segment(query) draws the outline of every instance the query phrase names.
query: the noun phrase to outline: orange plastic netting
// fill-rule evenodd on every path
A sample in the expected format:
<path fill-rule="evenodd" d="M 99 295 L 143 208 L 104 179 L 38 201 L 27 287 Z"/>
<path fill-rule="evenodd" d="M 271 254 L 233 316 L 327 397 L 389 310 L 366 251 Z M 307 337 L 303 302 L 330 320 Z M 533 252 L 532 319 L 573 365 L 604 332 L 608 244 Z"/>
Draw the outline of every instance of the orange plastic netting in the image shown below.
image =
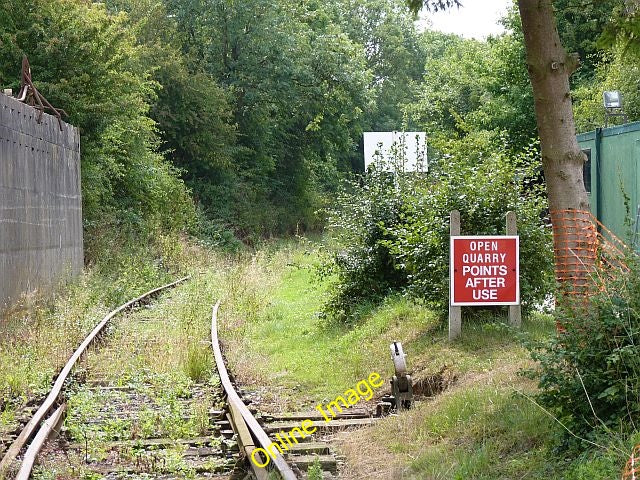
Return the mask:
<path fill-rule="evenodd" d="M 628 271 L 625 259 L 632 253 L 632 249 L 625 244 L 593 216 L 591 212 L 579 210 L 560 210 L 551 212 L 555 262 L 555 275 L 563 296 L 573 296 L 586 297 L 597 288 L 596 269 L 601 273 L 612 269 Z"/>
<path fill-rule="evenodd" d="M 551 211 L 553 232 L 555 263 L 555 276 L 560 288 L 561 295 L 573 297 L 572 305 L 579 308 L 580 302 L 575 302 L 577 296 L 586 302 L 589 294 L 605 287 L 607 280 L 613 276 L 614 272 L 629 271 L 626 261 L 635 252 L 594 217 L 589 211 L 571 210 Z M 633 449 L 622 475 L 622 480 L 640 480 L 640 444 Z M 558 323 L 557 327 L 559 331 L 563 331 L 564 327 Z"/>

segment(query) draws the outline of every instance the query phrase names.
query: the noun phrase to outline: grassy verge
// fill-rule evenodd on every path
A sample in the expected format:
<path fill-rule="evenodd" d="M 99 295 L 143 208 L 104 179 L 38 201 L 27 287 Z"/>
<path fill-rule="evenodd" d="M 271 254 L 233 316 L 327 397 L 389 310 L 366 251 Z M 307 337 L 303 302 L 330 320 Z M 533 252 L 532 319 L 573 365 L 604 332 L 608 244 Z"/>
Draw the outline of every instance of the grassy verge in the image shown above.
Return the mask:
<path fill-rule="evenodd" d="M 247 312 L 237 308 L 237 302 L 231 305 L 230 320 L 222 314 L 230 336 L 242 348 L 235 348 L 230 357 L 247 381 L 265 381 L 283 387 L 289 392 L 282 401 L 313 404 L 323 397 L 336 396 L 375 370 L 389 378 L 393 371 L 388 345 L 393 341 L 401 341 L 418 380 L 447 368 L 456 372 L 461 381 L 506 365 L 515 371 L 529 359 L 526 351 L 520 347 L 514 333 L 496 324 L 495 317 L 465 325 L 464 338 L 452 344 L 447 341 L 445 327 L 431 310 L 400 296 L 390 297 L 381 305 L 374 307 L 354 326 L 337 325 L 322 319 L 318 314 L 326 297 L 328 285 L 317 277 L 314 267 L 319 261 L 318 252 L 309 244 L 281 249 L 272 255 L 256 259 L 249 275 L 255 279 L 261 295 L 248 316 L 243 317 Z M 553 322 L 544 316 L 525 321 L 524 331 L 535 338 L 553 332 Z M 262 360 L 251 364 L 245 361 L 246 354 Z"/>
<path fill-rule="evenodd" d="M 329 324 L 317 315 L 326 297 L 328 285 L 318 279 L 313 270 L 320 258 L 313 245 L 302 243 L 256 257 L 248 270 L 237 274 L 245 279 L 243 295 L 253 300 L 244 306 L 237 298 L 228 304 L 222 315 L 230 348 L 228 354 L 233 369 L 243 382 L 263 389 L 264 407 L 277 411 L 303 410 L 334 398 L 375 370 L 388 379 L 392 373 L 388 343 L 402 341 L 415 380 L 432 379 L 440 372 L 448 373 L 447 382 L 457 379 L 446 391 L 434 397 L 420 401 L 412 411 L 385 419 L 373 428 L 341 436 L 340 443 L 347 460 L 344 479 L 514 479 L 569 479 L 614 478 L 619 476 L 625 460 L 617 451 L 593 451 L 580 458 L 564 458 L 557 450 L 560 429 L 554 421 L 528 398 L 535 390 L 535 384 L 518 373 L 531 365 L 529 354 L 521 345 L 518 337 L 542 338 L 555 332 L 554 320 L 541 314 L 526 318 L 520 334 L 501 326 L 499 317 L 478 318 L 464 323 L 462 339 L 453 343 L 448 342 L 446 329 L 431 310 L 400 296 L 390 297 L 381 305 L 371 308 L 355 326 L 349 327 Z M 605 447 L 619 446 L 621 451 L 631 451 L 632 439 L 622 445 L 616 437 L 602 440 Z"/>
<path fill-rule="evenodd" d="M 263 391 L 263 407 L 275 411 L 302 410 L 331 400 L 375 371 L 388 379 L 393 372 L 388 350 L 391 341 L 402 341 L 415 380 L 431 380 L 443 374 L 447 389 L 432 398 L 421 400 L 412 411 L 385 419 L 373 428 L 340 436 L 340 446 L 347 458 L 344 479 L 452 479 L 601 479 L 618 477 L 625 461 L 624 455 L 640 438 L 622 439 L 615 436 L 597 440 L 610 450 L 593 450 L 579 458 L 567 458 L 555 452 L 560 430 L 556 423 L 526 397 L 536 386 L 517 373 L 531 362 L 514 332 L 500 326 L 494 317 L 465 322 L 461 340 L 449 344 L 446 329 L 431 310 L 400 296 L 390 297 L 381 305 L 370 308 L 354 326 L 334 325 L 318 315 L 329 286 L 314 274 L 321 257 L 315 245 L 307 241 L 271 244 L 250 255 L 227 259 L 184 242 L 160 241 L 157 246 L 163 255 L 114 256 L 109 262 L 113 269 L 94 267 L 77 283 L 46 304 L 33 306 L 2 327 L 0 342 L 0 432 L 11 429 L 20 407 L 46 390 L 52 378 L 82 337 L 110 307 L 186 271 L 196 274 L 193 279 L 160 303 L 136 313 L 135 320 L 124 322 L 122 328 L 111 331 L 111 340 L 122 346 L 115 357 L 110 349 L 99 350 L 84 367 L 105 380 L 158 385 L 154 398 L 174 398 L 163 386 L 178 386 L 209 374 L 208 327 L 211 303 L 222 297 L 221 321 L 226 353 L 236 378 Z M 554 332 L 553 320 L 537 315 L 524 321 L 522 333 L 538 339 Z M 93 399 L 82 403 L 91 408 Z"/>

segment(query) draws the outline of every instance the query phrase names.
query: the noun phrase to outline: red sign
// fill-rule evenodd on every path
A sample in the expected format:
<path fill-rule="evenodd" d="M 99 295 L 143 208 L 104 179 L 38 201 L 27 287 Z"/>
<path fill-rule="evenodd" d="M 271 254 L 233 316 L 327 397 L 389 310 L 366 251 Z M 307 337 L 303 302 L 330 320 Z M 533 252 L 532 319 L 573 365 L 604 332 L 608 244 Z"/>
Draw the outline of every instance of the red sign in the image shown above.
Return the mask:
<path fill-rule="evenodd" d="M 519 236 L 450 236 L 450 301 L 452 306 L 486 305 L 516 305 L 520 303 L 519 280 Z"/>

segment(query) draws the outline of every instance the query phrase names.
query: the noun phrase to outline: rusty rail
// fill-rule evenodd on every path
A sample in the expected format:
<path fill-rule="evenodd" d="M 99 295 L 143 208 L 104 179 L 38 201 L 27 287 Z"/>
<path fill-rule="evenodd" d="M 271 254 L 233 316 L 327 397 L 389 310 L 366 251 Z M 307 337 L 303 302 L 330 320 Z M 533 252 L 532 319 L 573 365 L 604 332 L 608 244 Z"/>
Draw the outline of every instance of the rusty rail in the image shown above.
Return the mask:
<path fill-rule="evenodd" d="M 66 408 L 66 404 L 61 404 L 54 412 L 44 423 L 29 446 L 24 456 L 21 467 L 16 477 L 16 480 L 29 480 L 33 466 L 40 451 L 52 432 L 60 425 Z"/>
<path fill-rule="evenodd" d="M 153 289 L 134 299 L 124 304 L 107 314 L 94 328 L 72 355 L 58 376 L 49 394 L 18 436 L 11 445 L 0 462 L 0 476 L 4 474 L 26 444 L 31 439 L 34 432 L 57 401 L 63 389 L 66 380 L 78 360 L 111 319 L 119 313 L 131 308 L 147 298 L 163 290 L 176 286 L 190 278 L 187 276 L 169 284 Z M 55 423 L 45 422 L 37 436 L 47 438 Z M 24 478 L 28 478 L 31 468 L 29 471 Z M 35 453 L 37 455 L 39 447 Z"/>
<path fill-rule="evenodd" d="M 226 394 L 233 425 L 238 425 L 237 432 L 241 442 L 246 435 L 241 431 L 248 429 L 252 437 L 266 450 L 272 442 L 250 411 L 240 398 L 230 380 L 221 351 L 217 330 L 217 317 L 220 301 L 218 301 L 213 308 L 212 313 L 211 330 L 212 346 L 219 375 Z M 283 480 L 297 480 L 297 477 L 282 455 L 276 449 L 273 464 Z M 249 462 L 258 479 L 267 478 L 267 473 L 265 469 L 256 466 L 253 462 Z M 249 444 L 243 443 L 245 453 L 249 459 L 255 447 L 252 440 L 248 439 Z"/>

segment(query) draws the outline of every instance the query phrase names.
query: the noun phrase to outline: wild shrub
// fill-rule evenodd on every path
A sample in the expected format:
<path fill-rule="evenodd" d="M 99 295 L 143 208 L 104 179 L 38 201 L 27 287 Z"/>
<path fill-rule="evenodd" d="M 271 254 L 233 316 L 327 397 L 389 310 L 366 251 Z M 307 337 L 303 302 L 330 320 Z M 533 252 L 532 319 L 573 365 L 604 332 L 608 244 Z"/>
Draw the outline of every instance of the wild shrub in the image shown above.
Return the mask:
<path fill-rule="evenodd" d="M 360 305 L 368 301 L 379 300 L 391 292 L 405 286 L 407 282 L 406 272 L 396 264 L 396 258 L 391 254 L 388 243 L 395 240 L 389 227 L 400 223 L 406 188 L 410 188 L 409 183 L 398 182 L 395 176 L 378 166 L 368 172 L 362 179 L 347 181 L 337 200 L 337 207 L 329 214 L 329 224 L 337 239 L 338 248 L 321 270 L 325 274 L 335 276 L 330 299 L 324 309 L 339 319 L 348 319 Z"/>
<path fill-rule="evenodd" d="M 511 210 L 517 213 L 520 241 L 521 300 L 525 308 L 541 302 L 552 287 L 552 250 L 550 232 L 542 221 L 546 205 L 539 176 L 535 148 L 516 156 L 500 152 L 502 137 L 491 132 L 474 132 L 461 139 L 436 141 L 436 147 L 440 153 L 426 174 L 387 172 L 382 164 L 376 165 L 357 182 L 351 182 L 338 198 L 337 207 L 328 216 L 339 246 L 323 270 L 333 275 L 332 295 L 325 308 L 326 312 L 341 320 L 349 319 L 363 303 L 374 301 L 395 290 L 401 290 L 427 302 L 442 311 L 448 306 L 449 244 L 449 213 L 456 208 L 462 214 L 462 234 L 505 234 L 505 214 Z"/>
<path fill-rule="evenodd" d="M 539 177 L 539 165 L 536 148 L 532 148 L 519 155 L 508 155 L 497 146 L 503 142 L 500 136 L 494 137 L 486 131 L 468 134 L 463 140 L 447 140 L 438 146 L 444 154 L 434 166 L 425 182 L 420 184 L 408 195 L 403 208 L 403 221 L 389 228 L 394 241 L 387 244 L 397 263 L 407 272 L 409 291 L 441 310 L 448 306 L 449 284 L 449 215 L 453 209 L 461 212 L 461 235 L 505 235 L 506 212 L 516 212 L 518 233 L 520 237 L 520 279 L 521 301 L 525 309 L 543 300 L 553 286 L 551 232 L 545 226 L 542 218 L 546 208 L 546 198 Z"/>
<path fill-rule="evenodd" d="M 599 431 L 637 432 L 637 422 L 640 417 L 640 265 L 637 260 L 632 260 L 630 272 L 601 282 L 601 291 L 589 298 L 584 306 L 576 306 L 559 310 L 557 317 L 566 330 L 542 343 L 529 345 L 533 359 L 538 362 L 538 368 L 527 373 L 538 380 L 540 389 L 537 399 L 574 433 L 587 438 Z"/>

